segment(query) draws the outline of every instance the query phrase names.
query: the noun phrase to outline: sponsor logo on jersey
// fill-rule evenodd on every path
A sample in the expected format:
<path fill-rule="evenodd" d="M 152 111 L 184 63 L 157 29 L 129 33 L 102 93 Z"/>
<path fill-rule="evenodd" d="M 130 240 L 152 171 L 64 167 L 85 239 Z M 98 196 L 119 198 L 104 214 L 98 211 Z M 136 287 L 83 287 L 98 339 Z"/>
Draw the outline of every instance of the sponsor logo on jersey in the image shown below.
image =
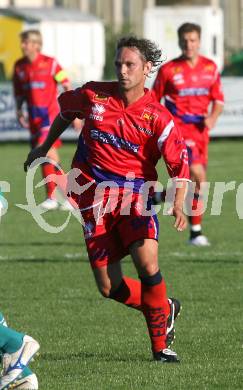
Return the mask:
<path fill-rule="evenodd" d="M 137 124 L 133 124 L 133 127 L 149 136 L 152 136 L 153 134 L 153 132 L 149 129 L 143 127 Z"/>
<path fill-rule="evenodd" d="M 102 114 L 106 111 L 103 105 L 101 104 L 96 103 L 96 104 L 91 107 L 92 112 L 89 116 L 90 119 L 93 119 L 99 121 L 103 121 L 103 117 Z"/>
<path fill-rule="evenodd" d="M 96 103 L 93 107 L 92 105 L 92 109 L 91 107 L 93 113 L 96 114 L 96 113 L 98 114 L 102 114 L 106 111 L 103 105 L 99 104 Z"/>
<path fill-rule="evenodd" d="M 183 78 L 183 74 L 182 73 L 178 73 L 173 76 L 173 80 L 177 80 Z"/>
<path fill-rule="evenodd" d="M 23 85 L 23 89 L 27 90 L 30 89 L 45 89 L 46 85 L 46 83 L 41 81 L 37 82 L 38 81 L 32 81 L 34 82 L 26 83 Z"/>
<path fill-rule="evenodd" d="M 142 114 L 141 118 L 147 122 L 149 122 L 154 123 L 158 117 L 158 114 L 153 113 L 146 109 L 145 109 Z"/>
<path fill-rule="evenodd" d="M 107 104 L 109 103 L 110 97 L 104 94 L 100 93 L 96 94 L 95 94 L 93 98 L 93 101 L 98 103 Z"/>
<path fill-rule="evenodd" d="M 90 135 L 92 139 L 104 144 L 108 144 L 113 146 L 118 149 L 121 149 L 131 151 L 135 153 L 137 153 L 139 149 L 139 145 L 131 142 L 115 135 L 107 132 L 101 131 L 97 129 L 93 129 L 90 131 Z"/>
<path fill-rule="evenodd" d="M 207 88 L 184 88 L 179 91 L 179 96 L 183 96 L 181 97 L 188 96 L 205 96 L 209 95 L 209 89 Z"/>
<path fill-rule="evenodd" d="M 183 84 L 184 82 L 184 77 L 182 73 L 178 73 L 173 76 L 173 81 L 175 85 Z"/>

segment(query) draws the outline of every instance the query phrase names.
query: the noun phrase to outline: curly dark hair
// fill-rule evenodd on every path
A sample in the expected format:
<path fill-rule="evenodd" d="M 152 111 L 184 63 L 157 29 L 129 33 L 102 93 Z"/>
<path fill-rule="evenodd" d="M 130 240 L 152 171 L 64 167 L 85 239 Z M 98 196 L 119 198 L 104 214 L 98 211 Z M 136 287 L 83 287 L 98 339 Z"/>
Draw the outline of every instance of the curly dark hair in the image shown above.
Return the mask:
<path fill-rule="evenodd" d="M 126 36 L 128 37 L 124 37 L 120 38 L 117 44 L 117 50 L 122 49 L 120 48 L 127 47 L 136 48 L 140 53 L 144 61 L 146 62 L 150 61 L 151 62 L 153 66 L 153 70 L 150 72 L 152 72 L 156 71 L 158 66 L 159 67 L 162 63 L 163 62 L 161 59 L 162 52 L 159 48 L 153 41 L 147 39 L 139 38 L 135 37 L 137 36 Z"/>

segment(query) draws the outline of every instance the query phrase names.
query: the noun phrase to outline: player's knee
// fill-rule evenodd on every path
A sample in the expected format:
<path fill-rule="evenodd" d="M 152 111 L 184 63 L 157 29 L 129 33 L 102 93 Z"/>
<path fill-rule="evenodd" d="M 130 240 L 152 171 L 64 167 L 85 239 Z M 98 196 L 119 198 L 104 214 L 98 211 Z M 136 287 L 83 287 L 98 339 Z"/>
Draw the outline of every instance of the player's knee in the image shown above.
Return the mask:
<path fill-rule="evenodd" d="M 138 270 L 139 271 L 139 275 L 142 276 L 149 277 L 157 273 L 159 269 L 157 262 L 152 263 L 154 262 L 147 261 L 149 262 L 143 262 L 145 263 L 141 264 Z"/>

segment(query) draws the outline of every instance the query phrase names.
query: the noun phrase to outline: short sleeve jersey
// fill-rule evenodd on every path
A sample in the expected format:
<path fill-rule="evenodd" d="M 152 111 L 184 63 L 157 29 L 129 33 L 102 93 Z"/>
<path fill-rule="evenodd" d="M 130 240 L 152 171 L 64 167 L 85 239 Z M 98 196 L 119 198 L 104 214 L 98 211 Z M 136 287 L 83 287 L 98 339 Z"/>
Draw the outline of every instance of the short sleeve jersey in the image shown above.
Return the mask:
<path fill-rule="evenodd" d="M 199 56 L 198 62 L 194 68 L 190 67 L 186 60 L 181 57 L 175 59 L 162 66 L 159 71 L 153 86 L 153 91 L 158 102 L 165 96 L 165 105 L 172 114 L 181 118 L 184 123 L 200 123 L 207 114 L 210 102 L 215 101 L 223 104 L 224 100 L 220 78 L 220 76 L 216 64 L 211 60 L 203 56 Z"/>
<path fill-rule="evenodd" d="M 54 58 L 41 54 L 39 54 L 35 61 L 31 62 L 25 57 L 22 58 L 15 63 L 13 76 L 14 94 L 16 98 L 19 97 L 23 98 L 27 104 L 29 113 L 30 125 L 31 126 L 36 124 L 37 128 L 48 127 L 58 113 L 59 109 L 57 101 L 57 84 L 60 83 L 64 84 L 69 81 L 65 72 Z"/>
<path fill-rule="evenodd" d="M 80 136 L 76 157 L 77 161 L 84 162 L 91 167 L 116 174 L 125 177 L 129 172 L 133 172 L 136 178 L 141 178 L 147 180 L 157 180 L 157 175 L 155 167 L 159 158 L 163 155 L 169 172 L 172 177 L 185 178 L 189 177 L 187 158 L 184 141 L 179 130 L 175 126 L 171 114 L 155 100 L 149 90 L 145 90 L 144 96 L 132 104 L 126 107 L 120 96 L 117 82 L 91 82 L 78 89 L 61 94 L 58 100 L 60 105 L 60 114 L 64 120 L 71 121 L 76 117 L 86 120 Z"/>

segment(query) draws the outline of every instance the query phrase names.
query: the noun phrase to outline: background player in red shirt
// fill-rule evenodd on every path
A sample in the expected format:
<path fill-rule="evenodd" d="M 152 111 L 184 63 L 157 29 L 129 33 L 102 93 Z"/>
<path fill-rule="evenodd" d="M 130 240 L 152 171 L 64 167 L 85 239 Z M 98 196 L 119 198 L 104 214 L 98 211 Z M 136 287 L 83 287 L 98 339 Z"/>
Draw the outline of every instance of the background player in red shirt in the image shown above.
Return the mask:
<path fill-rule="evenodd" d="M 14 86 L 14 94 L 16 103 L 17 117 L 21 125 L 26 128 L 29 128 L 31 136 L 31 144 L 32 148 L 43 143 L 47 136 L 51 124 L 59 111 L 59 107 L 57 101 L 57 86 L 60 82 L 65 91 L 70 89 L 71 85 L 66 73 L 57 62 L 55 58 L 41 54 L 42 40 L 41 33 L 37 30 L 29 30 L 21 33 L 20 35 L 23 57 L 16 62 L 14 68 L 13 82 Z M 44 209 L 54 209 L 58 208 L 58 203 L 55 197 L 55 182 L 50 182 L 46 184 L 47 198 L 41 205 Z M 61 145 L 61 141 L 59 138 L 52 146 L 48 153 L 48 157 L 59 164 L 59 158 L 57 150 Z M 44 178 L 51 174 L 55 174 L 57 171 L 55 165 L 48 163 L 42 164 L 42 173 Z M 60 208 L 66 210 L 70 210 L 71 204 L 66 200 Z M 22 109 L 24 101 L 27 103 L 28 116 L 25 115 Z"/>
<path fill-rule="evenodd" d="M 151 207 L 151 199 L 145 196 L 149 186 L 148 181 L 157 181 L 156 163 L 163 156 L 170 174 L 178 182 L 172 214 L 175 218 L 175 228 L 179 231 L 186 229 L 186 218 L 182 210 L 186 186 L 189 175 L 186 147 L 180 133 L 174 124 L 171 114 L 155 100 L 151 92 L 144 88 L 145 81 L 152 68 L 160 63 L 161 51 L 150 41 L 133 37 L 122 38 L 118 43 L 115 60 L 116 71 L 118 82 L 91 82 L 76 90 L 63 93 L 59 98 L 60 114 L 56 117 L 44 144 L 30 153 L 25 163 L 25 170 L 37 158 L 45 155 L 56 140 L 74 118 L 85 119 L 84 125 L 73 161 L 73 168 L 79 168 L 78 184 L 90 186 L 85 192 L 78 194 L 73 190 L 73 196 L 79 208 L 84 221 L 83 231 L 90 261 L 98 289 L 104 297 L 110 298 L 142 312 L 145 317 L 151 341 L 154 359 L 163 362 L 178 362 L 177 354 L 168 348 L 174 336 L 174 321 L 179 311 L 179 302 L 173 298 L 167 299 L 165 282 L 160 272 L 158 261 L 158 220 L 155 214 L 146 215 L 145 208 Z M 123 275 L 120 261 L 127 253 L 131 255 L 140 280 L 129 278 Z"/>
<path fill-rule="evenodd" d="M 195 215 L 190 217 L 190 228 L 191 230 L 189 243 L 194 245 L 203 246 L 210 245 L 206 236 L 202 235 L 201 225 L 202 215 L 200 211 L 203 207 L 201 194 L 199 194 L 202 183 L 206 181 L 206 171 L 208 156 L 209 131 L 215 126 L 218 117 L 222 111 L 224 100 L 220 79 L 216 64 L 211 60 L 199 54 L 200 44 L 201 28 L 198 24 L 186 23 L 178 28 L 179 45 L 182 51 L 181 56 L 170 61 L 161 67 L 156 78 L 153 89 L 156 98 L 159 102 L 164 96 L 166 108 L 173 114 L 176 124 L 181 130 L 187 146 L 189 158 L 191 180 L 196 183 L 195 189 L 192 194 L 189 193 L 192 199 L 192 211 L 195 210 Z M 209 111 L 209 107 L 212 102 L 212 104 Z"/>

